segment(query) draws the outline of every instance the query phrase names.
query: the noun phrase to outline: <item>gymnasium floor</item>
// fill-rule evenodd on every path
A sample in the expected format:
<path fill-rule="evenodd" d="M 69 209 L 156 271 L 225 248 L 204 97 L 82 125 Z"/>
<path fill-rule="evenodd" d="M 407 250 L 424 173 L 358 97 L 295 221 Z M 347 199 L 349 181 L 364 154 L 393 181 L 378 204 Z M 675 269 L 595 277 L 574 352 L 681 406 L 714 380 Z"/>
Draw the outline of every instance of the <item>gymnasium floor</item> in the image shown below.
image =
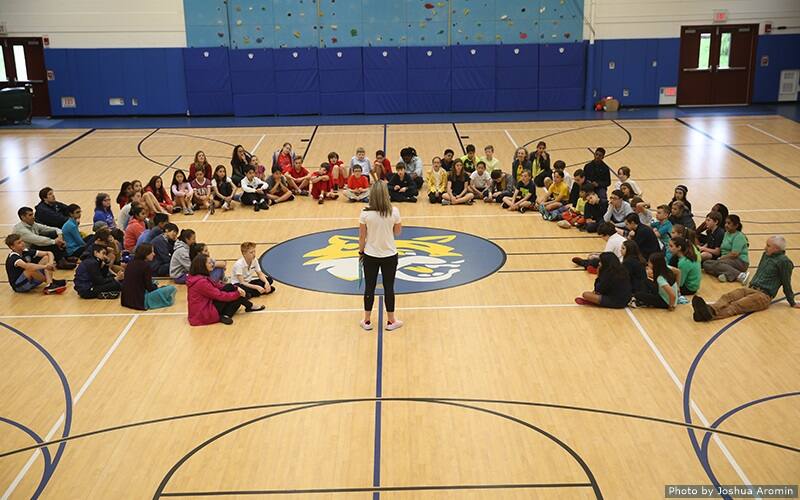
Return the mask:
<path fill-rule="evenodd" d="M 494 205 L 443 207 L 421 203 L 400 206 L 404 225 L 467 233 L 489 241 L 505 251 L 505 261 L 497 272 L 458 287 L 398 296 L 398 316 L 407 323 L 401 330 L 364 332 L 358 326 L 361 298 L 352 295 L 323 293 L 285 284 L 264 300 L 267 312 L 235 316 L 235 326 L 188 328 L 184 288 L 171 309 L 137 314 L 109 301 L 81 301 L 70 289 L 64 296 L 14 295 L 6 285 L 0 287 L 0 490 L 4 498 L 144 498 L 200 496 L 359 499 L 663 498 L 665 484 L 797 484 L 800 479 L 800 341 L 800 313 L 781 302 L 760 314 L 711 323 L 694 324 L 688 304 L 673 313 L 642 309 L 618 311 L 576 306 L 572 298 L 591 287 L 593 277 L 574 268 L 569 258 L 603 248 L 603 240 L 544 222 L 537 214 L 507 214 Z M 676 119 L 168 129 L 0 130 L 0 225 L 8 232 L 20 205 L 34 206 L 40 187 L 53 186 L 58 200 L 80 203 L 87 215 L 98 190 L 116 194 L 120 182 L 188 168 L 195 151 L 202 148 L 215 164 L 228 164 L 233 144 L 242 144 L 266 163 L 279 143 L 290 141 L 316 166 L 334 149 L 346 160 L 358 146 L 386 150 L 393 162 L 403 146 L 414 145 L 427 165 L 446 148 L 492 144 L 506 169 L 516 146 L 546 140 L 551 154 L 574 168 L 590 159 L 589 147 L 605 146 L 611 167 L 629 165 L 648 202 L 668 202 L 675 184 L 687 184 L 695 215 L 702 216 L 719 201 L 743 218 L 754 268 L 769 234 L 786 234 L 789 256 L 800 265 L 800 124 L 780 116 L 714 116 Z M 303 198 L 258 214 L 246 209 L 174 218 L 180 227 L 192 227 L 216 258 L 233 261 L 243 240 L 257 241 L 259 255 L 279 242 L 321 231 L 354 228 L 360 206 L 340 201 L 320 205 Z M 704 277 L 700 294 L 712 300 L 735 286 Z M 31 450 L 39 442 L 52 442 L 40 452 Z M 800 291 L 800 272 L 792 282 Z"/>

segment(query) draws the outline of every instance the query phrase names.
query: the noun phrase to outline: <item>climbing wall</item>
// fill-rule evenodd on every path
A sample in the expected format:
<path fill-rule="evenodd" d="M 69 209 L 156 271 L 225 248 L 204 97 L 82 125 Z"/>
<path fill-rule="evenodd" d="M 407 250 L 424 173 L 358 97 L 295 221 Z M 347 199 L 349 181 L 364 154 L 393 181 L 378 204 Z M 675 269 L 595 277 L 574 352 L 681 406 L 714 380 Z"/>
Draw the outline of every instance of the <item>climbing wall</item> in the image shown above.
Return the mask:
<path fill-rule="evenodd" d="M 260 1 L 228 0 L 184 0 L 188 46 L 193 47 L 224 46 L 234 48 L 352 47 L 431 46 L 499 44 L 560 43 L 582 40 L 583 5 L 581 0 L 443 0 L 435 1 L 413 0 L 282 0 Z"/>

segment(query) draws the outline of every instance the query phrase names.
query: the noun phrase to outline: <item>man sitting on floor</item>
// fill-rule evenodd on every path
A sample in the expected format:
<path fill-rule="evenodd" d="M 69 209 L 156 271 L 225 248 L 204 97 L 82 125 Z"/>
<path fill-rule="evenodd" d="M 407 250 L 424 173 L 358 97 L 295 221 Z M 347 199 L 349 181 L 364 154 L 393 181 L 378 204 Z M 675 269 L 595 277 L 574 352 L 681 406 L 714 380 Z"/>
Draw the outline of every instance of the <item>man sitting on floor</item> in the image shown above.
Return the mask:
<path fill-rule="evenodd" d="M 778 289 L 782 287 L 789 305 L 794 308 L 800 308 L 800 304 L 796 303 L 791 284 L 791 277 L 793 269 L 793 263 L 785 254 L 786 242 L 784 236 L 772 236 L 767 241 L 765 251 L 760 261 L 755 275 L 748 285 L 725 294 L 713 304 L 707 304 L 700 296 L 694 295 L 692 302 L 694 313 L 693 317 L 696 322 L 709 321 L 767 309 L 777 294 Z"/>

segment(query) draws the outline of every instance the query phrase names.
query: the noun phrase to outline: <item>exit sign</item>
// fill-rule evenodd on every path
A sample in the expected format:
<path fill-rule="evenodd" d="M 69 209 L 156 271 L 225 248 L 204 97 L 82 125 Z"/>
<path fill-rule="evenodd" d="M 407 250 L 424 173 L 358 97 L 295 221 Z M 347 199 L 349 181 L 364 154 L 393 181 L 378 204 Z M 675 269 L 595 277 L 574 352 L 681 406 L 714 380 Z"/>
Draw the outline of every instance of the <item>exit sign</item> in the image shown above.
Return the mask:
<path fill-rule="evenodd" d="M 727 21 L 728 19 L 728 14 L 727 10 L 715 10 L 713 13 L 713 22 L 716 23 L 722 23 Z"/>

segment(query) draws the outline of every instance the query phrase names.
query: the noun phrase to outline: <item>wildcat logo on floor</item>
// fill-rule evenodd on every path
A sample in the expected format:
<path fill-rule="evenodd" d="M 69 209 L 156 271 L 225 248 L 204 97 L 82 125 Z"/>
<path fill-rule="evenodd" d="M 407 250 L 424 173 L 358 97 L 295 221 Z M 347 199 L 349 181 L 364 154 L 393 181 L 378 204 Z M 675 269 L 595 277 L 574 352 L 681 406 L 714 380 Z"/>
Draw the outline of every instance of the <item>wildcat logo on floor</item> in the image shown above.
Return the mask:
<path fill-rule="evenodd" d="M 405 227 L 396 241 L 399 257 L 395 286 L 396 293 L 412 293 L 443 289 L 470 283 L 494 273 L 505 263 L 506 256 L 502 249 L 488 240 L 461 232 L 419 227 Z M 358 253 L 358 229 L 350 228 L 310 234 L 279 243 L 263 254 L 260 260 L 262 268 L 280 282 L 297 287 L 330 293 L 363 294 L 363 281 L 360 277 Z"/>

